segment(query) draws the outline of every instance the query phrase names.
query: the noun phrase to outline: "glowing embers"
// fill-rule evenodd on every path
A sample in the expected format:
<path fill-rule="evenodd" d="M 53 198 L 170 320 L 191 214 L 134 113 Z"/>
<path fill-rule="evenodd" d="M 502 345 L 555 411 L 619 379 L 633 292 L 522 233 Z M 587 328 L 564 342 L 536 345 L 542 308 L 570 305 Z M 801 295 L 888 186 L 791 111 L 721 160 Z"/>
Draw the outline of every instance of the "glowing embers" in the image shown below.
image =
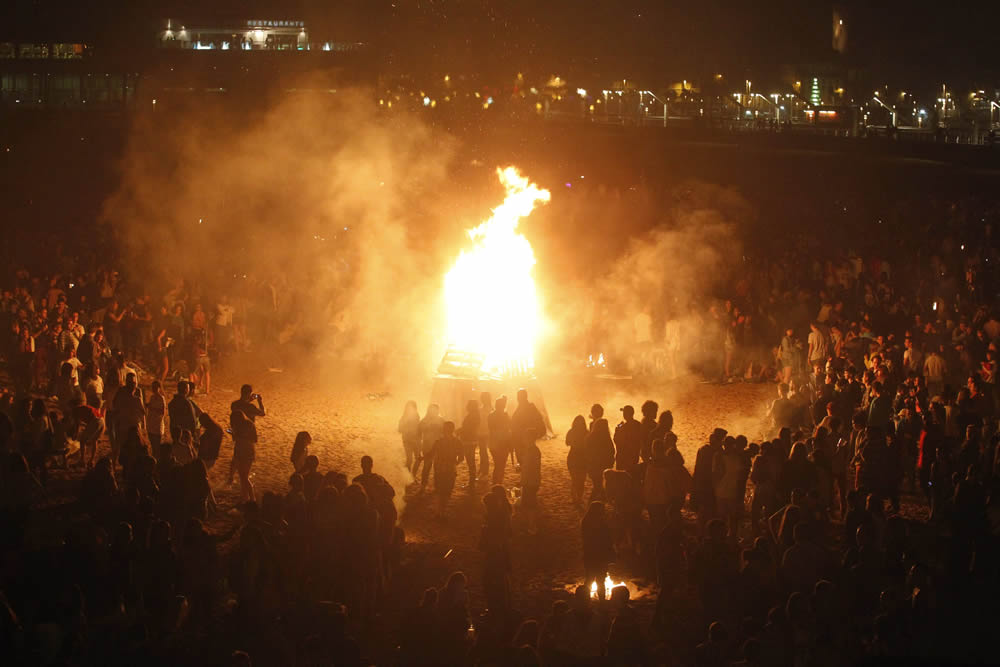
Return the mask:
<path fill-rule="evenodd" d="M 537 204 L 549 201 L 551 193 L 530 182 L 513 167 L 496 170 L 506 192 L 505 199 L 482 224 L 467 232 L 473 243 L 471 248 L 463 250 L 444 280 L 448 323 L 448 338 L 450 346 L 483 357 L 483 371 L 511 376 L 529 374 L 534 366 L 534 351 L 541 324 L 540 306 L 532 271 L 536 261 L 530 242 L 516 230 L 520 220 L 530 214 Z"/>

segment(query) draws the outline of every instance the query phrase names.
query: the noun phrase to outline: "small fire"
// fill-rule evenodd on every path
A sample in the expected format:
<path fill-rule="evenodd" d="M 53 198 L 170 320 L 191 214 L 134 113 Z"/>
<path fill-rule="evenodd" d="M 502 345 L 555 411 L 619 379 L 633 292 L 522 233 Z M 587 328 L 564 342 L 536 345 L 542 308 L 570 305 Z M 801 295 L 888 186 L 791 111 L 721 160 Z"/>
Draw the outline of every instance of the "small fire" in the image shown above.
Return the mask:
<path fill-rule="evenodd" d="M 505 200 L 492 211 L 492 217 L 467 232 L 474 246 L 462 252 L 445 278 L 445 294 L 448 317 L 448 341 L 455 347 L 484 357 L 483 370 L 512 375 L 530 372 L 534 366 L 534 350 L 541 323 L 540 307 L 532 271 L 536 261 L 530 242 L 516 230 L 520 219 L 530 214 L 538 202 L 549 202 L 550 193 L 530 182 L 513 167 L 496 170 L 506 192 Z"/>
<path fill-rule="evenodd" d="M 626 585 L 625 582 L 614 582 L 609 575 L 606 575 L 603 586 L 604 586 L 605 599 L 610 599 L 611 595 L 612 589 L 618 586 Z M 590 596 L 593 599 L 599 599 L 598 592 L 597 583 L 596 581 L 591 583 Z"/>

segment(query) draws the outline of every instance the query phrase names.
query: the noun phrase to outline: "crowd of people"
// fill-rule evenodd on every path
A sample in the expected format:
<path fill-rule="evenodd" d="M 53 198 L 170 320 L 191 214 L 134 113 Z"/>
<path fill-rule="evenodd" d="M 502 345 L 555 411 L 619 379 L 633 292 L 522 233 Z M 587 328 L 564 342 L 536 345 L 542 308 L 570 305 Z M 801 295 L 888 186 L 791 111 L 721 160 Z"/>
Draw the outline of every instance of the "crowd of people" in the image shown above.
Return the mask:
<path fill-rule="evenodd" d="M 0 397 L 1 603 L 0 652 L 16 664 L 251 663 L 255 658 L 286 664 L 367 664 L 351 629 L 400 611 L 393 661 L 403 664 L 559 664 L 838 665 L 873 657 L 984 661 L 992 656 L 989 603 L 1000 586 L 1000 394 L 996 385 L 1000 315 L 995 309 L 997 251 L 988 225 L 969 237 L 945 235 L 918 259 L 827 252 L 800 244 L 747 270 L 728 295 L 681 322 L 659 313 L 642 318 L 641 362 L 670 376 L 694 369 L 710 380 L 752 379 L 774 383 L 775 393 L 759 433 L 729 434 L 724 417 L 703 443 L 679 442 L 672 413 L 651 400 L 637 406 L 593 404 L 565 433 L 566 472 L 542 468 L 542 450 L 563 445 L 547 439 L 544 416 L 523 390 L 514 400 L 481 394 L 452 422 L 435 406 L 407 404 L 397 425 L 414 496 L 432 490 L 441 521 L 458 511 L 450 499 L 464 469 L 470 490 L 482 496 L 481 576 L 455 572 L 408 607 L 387 607 L 388 593 L 406 552 L 392 487 L 366 455 L 356 476 L 322 468 L 307 431 L 290 444 L 287 493 L 259 493 L 253 482 L 258 420 L 269 418 L 262 397 L 245 384 L 223 425 L 196 402 L 211 389 L 212 365 L 278 336 L 274 288 L 261 283 L 236 298 L 206 298 L 181 284 L 156 299 L 124 290 L 113 270 L 40 278 L 19 271 L 0 299 L 7 387 Z M 517 608 L 515 542 L 536 537 L 547 509 L 538 494 L 549 483 L 560 474 L 580 517 L 579 586 L 542 618 L 526 618 Z M 240 493 L 231 535 L 206 527 L 222 511 L 207 472 L 222 464 Z M 609 570 L 630 575 L 630 584 L 606 587 Z M 55 479 L 53 469 L 80 467 Z"/>
<path fill-rule="evenodd" d="M 503 485 L 508 453 L 520 464 L 514 505 L 531 519 L 542 478 L 530 452 L 543 431 L 511 430 L 504 397 L 470 402 L 462 426 L 443 421 L 434 405 L 422 420 L 411 404 L 398 424 L 409 463 L 451 439 L 442 494 L 451 494 L 455 462 L 466 460 L 472 486 L 493 463 L 493 487 L 485 498 L 483 590 L 490 613 L 473 641 L 456 631 L 446 651 L 491 663 L 505 658 L 523 664 L 686 664 L 678 657 L 689 640 L 670 631 L 686 617 L 701 618 L 708 633 L 687 657 L 695 665 L 771 665 L 850 664 L 866 659 L 908 658 L 980 661 L 991 656 L 986 607 L 1000 585 L 997 551 L 1000 546 L 1000 396 L 996 389 L 1000 316 L 992 308 L 995 281 L 989 261 L 999 261 L 985 227 L 986 243 L 974 249 L 949 238 L 926 259 L 932 271 L 917 281 L 915 266 L 849 254 L 799 267 L 786 257 L 738 284 L 732 297 L 699 313 L 698 368 L 708 380 L 754 379 L 774 382 L 777 391 L 756 441 L 716 427 L 689 466 L 678 448 L 672 413 L 647 400 L 636 420 L 634 406 L 621 407 L 622 420 L 613 428 L 600 404 L 575 419 L 565 437 L 571 501 L 581 508 L 582 584 L 570 601 L 558 601 L 544 622 L 510 623 L 511 528 L 509 494 Z M 633 573 L 655 575 L 659 587 L 652 624 L 640 628 L 627 585 L 604 589 L 611 562 Z M 659 340 L 670 349 L 671 323 L 667 318 Z M 518 412 L 530 405 L 522 393 Z"/>
<path fill-rule="evenodd" d="M 155 302 L 143 294 L 125 300 L 115 271 L 100 271 L 94 276 L 33 278 L 22 270 L 0 299 L 5 336 L 1 354 L 9 381 L 0 392 L 0 450 L 4 457 L 0 486 L 0 533 L 5 562 L 0 585 L 0 651 L 7 664 L 243 663 L 251 657 L 241 651 L 202 655 L 198 639 L 225 619 L 225 640 L 212 646 L 246 646 L 245 636 L 274 638 L 274 655 L 281 664 L 360 664 L 362 651 L 348 633 L 348 607 L 354 620 L 371 617 L 390 580 L 402 546 L 392 486 L 374 470 L 374 460 L 363 456 L 357 476 L 321 468 L 318 456 L 309 453 L 310 434 L 301 431 L 291 446 L 287 494 L 257 493 L 252 480 L 258 438 L 256 421 L 267 416 L 262 397 L 246 384 L 231 405 L 227 428 L 197 404 L 196 396 L 210 393 L 211 362 L 248 349 L 247 318 L 223 295 L 209 309 L 181 283 Z M 223 513 L 207 474 L 222 458 L 231 484 L 239 483 L 238 535 L 215 534 L 206 526 Z M 274 633 L 274 613 L 308 610 L 309 614 L 295 632 Z M 261 313 L 255 326 L 252 306 L 249 328 L 263 344 L 273 332 Z M 66 468 L 73 488 L 63 489 L 49 472 Z M 177 387 L 172 398 L 163 393 L 169 382 Z"/>

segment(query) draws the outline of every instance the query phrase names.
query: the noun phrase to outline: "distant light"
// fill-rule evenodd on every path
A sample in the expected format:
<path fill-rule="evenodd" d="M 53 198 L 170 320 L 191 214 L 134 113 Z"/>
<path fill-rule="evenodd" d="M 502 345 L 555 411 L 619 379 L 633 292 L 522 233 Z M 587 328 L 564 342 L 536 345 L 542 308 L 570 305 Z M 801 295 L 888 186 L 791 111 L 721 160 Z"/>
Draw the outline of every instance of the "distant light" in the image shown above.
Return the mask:
<path fill-rule="evenodd" d="M 152 100 L 152 104 L 155 105 L 156 105 L 157 101 L 155 98 Z"/>
<path fill-rule="evenodd" d="M 489 105 L 493 104 L 494 100 L 492 96 L 489 96 L 487 99 L 486 104 Z"/>
<path fill-rule="evenodd" d="M 444 77 L 444 81 L 446 82 L 449 82 L 450 80 L 450 76 L 446 74 Z"/>
<path fill-rule="evenodd" d="M 576 92 L 579 96 L 583 97 L 587 97 L 587 93 L 586 89 L 581 88 L 577 88 Z"/>
<path fill-rule="evenodd" d="M 585 177 L 584 175 L 580 175 L 580 179 L 584 179 Z"/>
<path fill-rule="evenodd" d="M 426 96 L 424 96 L 423 99 L 423 104 L 425 107 L 430 105 L 430 98 Z"/>
<path fill-rule="evenodd" d="M 565 187 L 570 188 L 572 188 L 572 183 L 568 182 L 566 182 L 565 185 Z"/>

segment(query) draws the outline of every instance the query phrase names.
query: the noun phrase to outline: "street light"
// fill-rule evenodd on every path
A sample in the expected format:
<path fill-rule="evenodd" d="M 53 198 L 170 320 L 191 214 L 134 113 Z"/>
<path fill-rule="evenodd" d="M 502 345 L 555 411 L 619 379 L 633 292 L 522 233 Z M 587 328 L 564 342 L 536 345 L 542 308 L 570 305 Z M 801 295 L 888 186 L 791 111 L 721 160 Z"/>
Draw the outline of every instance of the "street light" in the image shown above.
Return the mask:
<path fill-rule="evenodd" d="M 873 98 L 877 103 L 890 112 L 893 127 L 896 127 L 896 111 L 894 107 L 889 106 L 881 100 L 878 96 L 877 90 Z"/>

